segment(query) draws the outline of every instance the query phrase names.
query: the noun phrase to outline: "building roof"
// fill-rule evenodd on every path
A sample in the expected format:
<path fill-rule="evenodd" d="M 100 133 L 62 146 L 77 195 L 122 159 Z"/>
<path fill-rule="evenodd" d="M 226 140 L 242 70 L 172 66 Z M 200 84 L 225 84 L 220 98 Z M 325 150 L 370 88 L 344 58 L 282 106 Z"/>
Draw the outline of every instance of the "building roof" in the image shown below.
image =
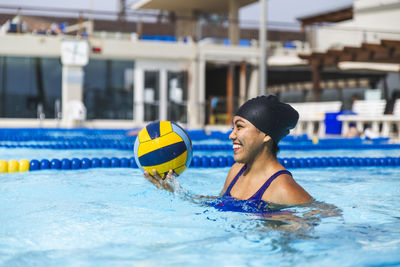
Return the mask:
<path fill-rule="evenodd" d="M 132 6 L 133 9 L 150 9 L 172 11 L 184 11 L 195 10 L 208 13 L 228 13 L 229 9 L 229 0 L 167 0 L 141 0 Z M 253 3 L 258 1 L 256 0 L 237 0 L 239 8 Z"/>
<path fill-rule="evenodd" d="M 308 16 L 297 18 L 297 20 L 301 22 L 302 26 L 303 27 L 307 25 L 311 25 L 317 23 L 332 23 L 339 22 L 352 19 L 353 17 L 353 7 L 351 6 L 347 6 L 349 7 L 345 7 L 338 9 L 329 11 Z"/>

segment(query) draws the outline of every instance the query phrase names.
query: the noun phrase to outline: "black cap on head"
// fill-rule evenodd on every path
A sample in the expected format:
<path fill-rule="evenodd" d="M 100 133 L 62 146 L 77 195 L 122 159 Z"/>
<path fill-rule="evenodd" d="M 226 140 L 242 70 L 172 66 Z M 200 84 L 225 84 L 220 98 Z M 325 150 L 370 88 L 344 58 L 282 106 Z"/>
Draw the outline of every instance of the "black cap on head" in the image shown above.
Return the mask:
<path fill-rule="evenodd" d="M 276 96 L 270 95 L 268 96 L 260 96 L 251 99 L 244 103 L 238 110 L 235 115 L 245 118 L 261 131 L 268 135 L 277 143 L 284 137 L 289 134 L 289 130 L 294 128 L 296 126 L 299 116 L 298 112 L 293 108 L 290 105 L 280 102 Z"/>

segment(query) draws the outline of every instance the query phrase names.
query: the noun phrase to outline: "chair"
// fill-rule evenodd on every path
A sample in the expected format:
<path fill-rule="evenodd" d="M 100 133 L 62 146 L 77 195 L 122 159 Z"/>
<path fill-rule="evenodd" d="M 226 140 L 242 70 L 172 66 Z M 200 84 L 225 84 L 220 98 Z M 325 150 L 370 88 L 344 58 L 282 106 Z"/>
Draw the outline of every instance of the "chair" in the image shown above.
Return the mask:
<path fill-rule="evenodd" d="M 325 126 L 324 121 L 325 117 L 325 113 L 332 113 L 339 112 L 342 104 L 340 101 L 330 101 L 326 102 L 315 102 L 293 103 L 288 103 L 299 112 L 299 121 L 296 127 L 292 132 L 296 135 L 301 135 L 305 133 L 309 136 L 314 136 L 316 131 L 318 137 L 323 137 L 325 134 Z"/>
<path fill-rule="evenodd" d="M 78 100 L 72 100 L 67 103 L 67 116 L 66 116 L 68 127 L 72 127 L 79 126 L 86 120 L 86 116 L 87 112 L 86 108 L 82 102 Z"/>
<path fill-rule="evenodd" d="M 396 99 L 393 110 L 393 114 L 384 114 L 381 120 L 382 122 L 382 130 L 381 135 L 384 137 L 389 137 L 393 134 L 395 134 L 391 131 L 394 129 L 393 124 L 396 126 L 397 130 L 397 137 L 400 138 L 400 99 Z"/>
<path fill-rule="evenodd" d="M 357 115 L 342 115 L 338 116 L 338 120 L 342 121 L 343 125 L 342 130 L 342 135 L 345 136 L 349 129 L 350 123 L 352 122 L 356 123 L 356 127 L 359 132 L 363 132 L 365 128 L 368 124 L 371 124 L 372 131 L 379 134 L 379 126 L 382 121 L 384 111 L 386 104 L 386 100 L 356 100 L 353 104 L 352 111 Z"/>

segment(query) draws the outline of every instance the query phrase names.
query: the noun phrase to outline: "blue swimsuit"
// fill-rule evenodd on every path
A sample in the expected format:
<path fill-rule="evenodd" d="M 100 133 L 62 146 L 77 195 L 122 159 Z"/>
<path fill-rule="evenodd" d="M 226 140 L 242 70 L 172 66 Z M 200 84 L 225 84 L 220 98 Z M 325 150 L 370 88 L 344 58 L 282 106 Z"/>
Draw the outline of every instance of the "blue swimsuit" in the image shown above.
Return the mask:
<path fill-rule="evenodd" d="M 291 175 L 290 171 L 285 170 L 281 170 L 272 175 L 260 188 L 255 194 L 248 199 L 248 201 L 261 201 L 264 193 L 270 185 L 276 178 L 282 174 L 287 174 Z M 247 167 L 245 164 L 232 181 L 231 183 L 224 194 L 223 197 L 227 196 L 228 197 L 232 197 L 230 192 L 233 187 L 241 175 L 245 170 Z"/>
<path fill-rule="evenodd" d="M 276 178 L 282 174 L 287 174 L 291 175 L 290 171 L 284 170 L 278 171 L 269 178 L 260 188 L 253 196 L 246 200 L 240 200 L 236 199 L 231 196 L 231 191 L 233 187 L 239 178 L 245 170 L 247 166 L 245 164 L 232 181 L 226 191 L 222 197 L 218 199 L 213 201 L 212 206 L 220 210 L 227 211 L 233 211 L 255 213 L 259 213 L 272 212 L 277 211 L 271 209 L 268 204 L 268 203 L 262 200 L 262 197 L 264 193 L 270 185 Z"/>

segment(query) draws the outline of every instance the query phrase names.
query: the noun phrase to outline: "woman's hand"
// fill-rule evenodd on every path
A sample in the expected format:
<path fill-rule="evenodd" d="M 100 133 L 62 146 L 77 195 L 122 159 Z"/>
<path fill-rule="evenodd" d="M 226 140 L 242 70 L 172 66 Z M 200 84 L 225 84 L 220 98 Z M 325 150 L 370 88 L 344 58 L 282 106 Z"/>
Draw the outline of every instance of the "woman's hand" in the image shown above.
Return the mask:
<path fill-rule="evenodd" d="M 151 170 L 153 171 L 154 176 L 150 175 L 151 174 L 147 171 L 144 172 L 144 177 L 147 179 L 159 188 L 167 190 L 173 193 L 175 190 L 174 184 L 172 180 L 174 177 L 173 172 L 174 174 L 173 170 L 170 170 L 164 179 L 162 178 L 161 177 L 155 169 Z"/>

